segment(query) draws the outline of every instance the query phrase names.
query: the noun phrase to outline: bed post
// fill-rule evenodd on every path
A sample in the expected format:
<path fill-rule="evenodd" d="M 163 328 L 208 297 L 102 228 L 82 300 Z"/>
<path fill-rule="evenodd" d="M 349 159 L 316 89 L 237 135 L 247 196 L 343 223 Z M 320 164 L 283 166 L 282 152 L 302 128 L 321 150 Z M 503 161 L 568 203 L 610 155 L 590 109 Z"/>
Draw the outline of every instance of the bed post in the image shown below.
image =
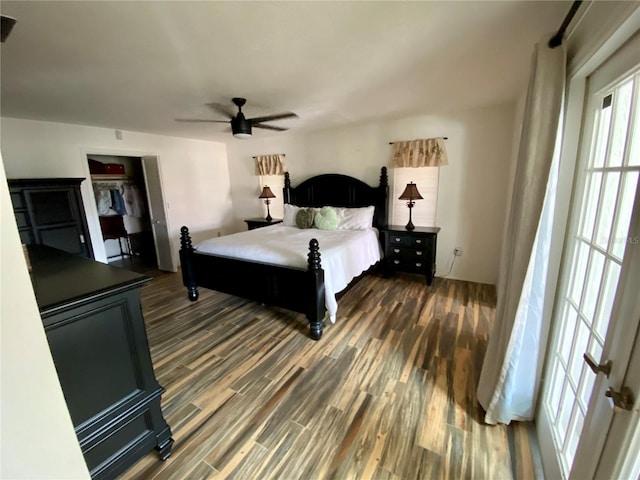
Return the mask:
<path fill-rule="evenodd" d="M 389 191 L 388 182 L 387 167 L 383 166 L 381 169 L 379 184 L 378 191 L 379 189 L 380 195 L 379 200 L 376 205 L 376 222 L 378 227 L 386 228 L 388 225 L 388 189 Z"/>
<path fill-rule="evenodd" d="M 181 245 L 180 253 L 181 267 L 183 279 L 183 284 L 188 290 L 188 298 L 192 301 L 196 301 L 199 295 L 193 269 L 193 264 L 192 260 L 193 250 L 192 242 L 190 237 L 188 228 L 185 226 L 181 226 L 181 235 L 180 239 Z"/>
<path fill-rule="evenodd" d="M 313 340 L 318 340 L 322 337 L 323 331 L 323 322 L 326 309 L 325 304 L 324 271 L 321 267 L 319 245 L 317 239 L 312 239 L 309 243 L 308 264 L 309 286 L 311 290 L 310 292 L 309 305 L 307 313 L 307 318 L 310 325 L 310 335 Z"/>
<path fill-rule="evenodd" d="M 385 166 L 381 167 L 380 182 L 379 180 L 380 187 L 384 187 L 384 188 L 388 187 L 388 181 L 387 168 L 388 167 Z"/>
<path fill-rule="evenodd" d="M 291 186 L 290 177 L 288 172 L 284 172 L 284 177 L 283 199 L 283 200 L 285 204 L 291 204 Z"/>

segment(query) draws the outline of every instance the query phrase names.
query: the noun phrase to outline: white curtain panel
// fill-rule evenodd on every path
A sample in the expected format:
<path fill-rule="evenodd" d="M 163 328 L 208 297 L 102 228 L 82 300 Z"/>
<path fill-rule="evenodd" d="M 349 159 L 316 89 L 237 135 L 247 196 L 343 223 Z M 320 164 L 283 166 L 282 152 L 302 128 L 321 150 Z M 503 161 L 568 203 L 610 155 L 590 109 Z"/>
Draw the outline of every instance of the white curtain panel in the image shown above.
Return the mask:
<path fill-rule="evenodd" d="M 550 178 L 564 93 L 566 69 L 566 55 L 563 45 L 551 50 L 545 40 L 535 45 L 519 148 L 517 165 L 506 236 L 502 252 L 496 314 L 477 390 L 478 400 L 486 412 L 485 422 L 489 424 L 508 423 L 513 420 L 529 420 L 533 418 L 535 403 L 535 390 L 538 379 L 538 358 L 544 348 L 540 343 L 540 337 L 550 230 L 553 217 L 553 207 L 555 196 L 555 175 Z"/>

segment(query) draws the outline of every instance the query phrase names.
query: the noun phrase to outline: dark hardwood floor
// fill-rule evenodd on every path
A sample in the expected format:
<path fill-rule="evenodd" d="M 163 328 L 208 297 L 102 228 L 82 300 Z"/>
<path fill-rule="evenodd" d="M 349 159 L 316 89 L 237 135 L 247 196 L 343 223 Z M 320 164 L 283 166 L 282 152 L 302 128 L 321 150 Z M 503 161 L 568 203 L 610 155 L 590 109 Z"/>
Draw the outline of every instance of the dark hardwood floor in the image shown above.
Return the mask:
<path fill-rule="evenodd" d="M 337 324 L 327 324 L 323 339 L 316 343 L 307 336 L 308 324 L 302 315 L 202 289 L 199 302 L 189 303 L 179 274 L 153 272 L 154 280 L 143 287 L 143 308 L 156 376 L 167 391 L 163 397 L 163 411 L 176 439 L 171 458 L 162 463 L 153 452 L 137 463 L 122 478 L 151 479 L 193 479 L 216 478 L 253 479 L 425 479 L 429 478 L 522 479 L 535 477 L 527 425 L 519 423 L 509 426 L 486 426 L 474 395 L 495 307 L 495 289 L 491 286 L 436 278 L 431 288 L 426 286 L 423 277 L 404 274 L 388 279 L 372 274 L 364 278 L 340 299 Z"/>

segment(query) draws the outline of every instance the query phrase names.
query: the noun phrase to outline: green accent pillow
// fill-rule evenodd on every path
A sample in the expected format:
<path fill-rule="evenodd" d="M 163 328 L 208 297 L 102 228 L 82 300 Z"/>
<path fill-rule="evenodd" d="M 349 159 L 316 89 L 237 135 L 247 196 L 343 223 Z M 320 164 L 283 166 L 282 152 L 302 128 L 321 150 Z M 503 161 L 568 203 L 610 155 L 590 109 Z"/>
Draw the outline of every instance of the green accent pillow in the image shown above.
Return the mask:
<path fill-rule="evenodd" d="M 308 209 L 302 208 L 297 212 L 295 222 L 296 220 L 296 226 L 301 229 L 308 229 L 313 227 L 314 223 L 315 211 L 309 208 Z"/>
<path fill-rule="evenodd" d="M 331 231 L 336 230 L 339 222 L 338 215 L 337 211 L 334 208 L 325 206 L 321 208 L 319 212 L 316 213 L 314 221 L 315 225 L 318 229 Z"/>

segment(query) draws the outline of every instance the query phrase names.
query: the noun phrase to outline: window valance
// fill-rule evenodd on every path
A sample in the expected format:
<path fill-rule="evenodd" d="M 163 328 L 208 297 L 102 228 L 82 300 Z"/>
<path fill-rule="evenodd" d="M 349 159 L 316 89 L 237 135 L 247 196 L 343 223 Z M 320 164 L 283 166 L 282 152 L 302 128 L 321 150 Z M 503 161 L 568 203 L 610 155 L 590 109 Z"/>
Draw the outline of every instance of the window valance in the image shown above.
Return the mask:
<path fill-rule="evenodd" d="M 444 138 L 439 137 L 428 139 L 420 139 L 409 141 L 399 141 L 393 143 L 393 151 L 392 158 L 389 165 L 392 168 L 410 167 L 414 168 L 425 167 L 436 167 L 449 164 L 444 143 Z"/>
<path fill-rule="evenodd" d="M 256 162 L 256 175 L 266 176 L 267 175 L 284 175 L 286 168 L 284 160 L 286 156 L 283 154 L 272 154 L 268 155 L 258 155 L 254 157 Z"/>

